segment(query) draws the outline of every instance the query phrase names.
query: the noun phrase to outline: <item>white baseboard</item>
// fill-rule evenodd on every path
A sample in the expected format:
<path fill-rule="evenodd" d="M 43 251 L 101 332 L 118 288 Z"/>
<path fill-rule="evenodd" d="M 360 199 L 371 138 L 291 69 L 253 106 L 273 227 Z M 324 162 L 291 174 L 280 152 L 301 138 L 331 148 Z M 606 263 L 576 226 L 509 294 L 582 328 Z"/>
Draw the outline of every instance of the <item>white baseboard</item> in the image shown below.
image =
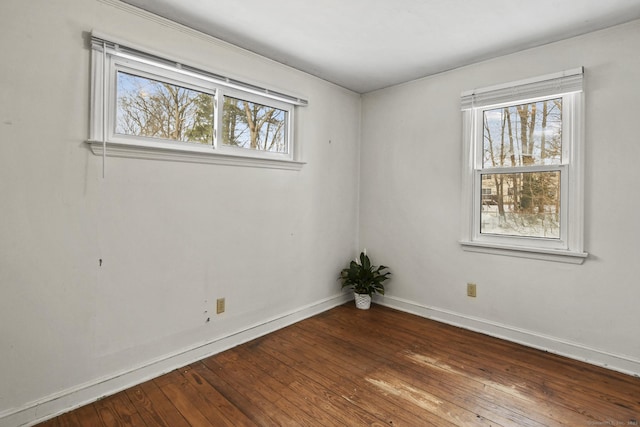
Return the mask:
<path fill-rule="evenodd" d="M 165 355 L 141 365 L 119 373 L 70 388 L 17 408 L 0 413 L 0 427 L 30 426 L 54 417 L 58 415 L 95 401 L 105 396 L 111 395 L 181 367 L 249 341 L 340 305 L 353 298 L 353 294 L 339 294 L 266 320 L 259 323 L 208 342 L 201 343 L 171 354 Z"/>
<path fill-rule="evenodd" d="M 640 377 L 640 361 L 629 356 L 616 354 L 559 338 L 542 334 L 528 330 L 434 307 L 427 306 L 399 298 L 386 295 L 387 296 L 376 296 L 374 301 L 379 304 L 444 323 L 481 333 L 573 359 L 582 361 L 637 377 Z"/>

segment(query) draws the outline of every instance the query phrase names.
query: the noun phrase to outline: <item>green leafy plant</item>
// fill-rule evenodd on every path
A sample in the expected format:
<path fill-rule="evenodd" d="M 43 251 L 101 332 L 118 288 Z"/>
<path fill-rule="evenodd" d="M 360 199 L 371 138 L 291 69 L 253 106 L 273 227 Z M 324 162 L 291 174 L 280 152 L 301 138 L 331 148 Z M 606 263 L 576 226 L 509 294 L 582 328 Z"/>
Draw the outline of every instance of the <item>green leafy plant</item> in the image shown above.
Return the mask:
<path fill-rule="evenodd" d="M 350 262 L 349 267 L 342 270 L 339 278 L 342 283 L 342 288 L 349 287 L 353 289 L 355 293 L 371 295 L 375 293 L 385 294 L 385 289 L 383 283 L 389 279 L 390 271 L 385 271 L 389 268 L 383 265 L 377 266 L 373 266 L 365 251 L 360 254 L 359 258 Z"/>

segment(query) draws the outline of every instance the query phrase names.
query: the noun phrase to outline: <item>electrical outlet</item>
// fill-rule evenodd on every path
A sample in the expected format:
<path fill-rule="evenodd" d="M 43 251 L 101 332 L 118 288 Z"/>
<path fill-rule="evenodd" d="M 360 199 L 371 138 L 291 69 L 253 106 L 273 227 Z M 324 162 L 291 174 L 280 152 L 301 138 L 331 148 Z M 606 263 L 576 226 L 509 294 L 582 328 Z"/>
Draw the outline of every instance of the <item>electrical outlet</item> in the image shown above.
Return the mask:
<path fill-rule="evenodd" d="M 467 295 L 470 297 L 476 297 L 476 284 L 474 283 L 467 283 Z"/>
<path fill-rule="evenodd" d="M 225 310 L 225 298 L 220 298 L 216 300 L 216 313 L 219 314 L 223 313 Z"/>

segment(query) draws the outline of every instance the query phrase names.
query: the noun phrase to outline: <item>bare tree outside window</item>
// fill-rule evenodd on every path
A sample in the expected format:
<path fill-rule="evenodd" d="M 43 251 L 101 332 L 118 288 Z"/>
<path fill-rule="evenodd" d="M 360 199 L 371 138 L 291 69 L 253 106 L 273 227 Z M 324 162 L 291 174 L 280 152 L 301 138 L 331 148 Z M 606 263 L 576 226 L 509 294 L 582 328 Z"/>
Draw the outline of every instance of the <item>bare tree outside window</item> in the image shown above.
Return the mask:
<path fill-rule="evenodd" d="M 255 150 L 279 153 L 287 153 L 287 148 L 285 130 L 287 112 L 283 110 L 257 103 L 224 96 L 222 132 L 222 143 L 231 146 L 235 146 Z"/>
<path fill-rule="evenodd" d="M 164 82 L 121 72 L 117 73 L 117 110 L 116 133 L 186 142 L 198 143 L 211 145 L 213 141 L 213 95 Z"/>
<path fill-rule="evenodd" d="M 483 114 L 483 170 L 481 182 L 482 190 L 481 233 L 533 237 L 560 238 L 560 171 L 530 171 L 521 169 L 534 166 L 551 166 L 560 165 L 562 161 L 562 99 L 559 98 L 486 110 Z"/>

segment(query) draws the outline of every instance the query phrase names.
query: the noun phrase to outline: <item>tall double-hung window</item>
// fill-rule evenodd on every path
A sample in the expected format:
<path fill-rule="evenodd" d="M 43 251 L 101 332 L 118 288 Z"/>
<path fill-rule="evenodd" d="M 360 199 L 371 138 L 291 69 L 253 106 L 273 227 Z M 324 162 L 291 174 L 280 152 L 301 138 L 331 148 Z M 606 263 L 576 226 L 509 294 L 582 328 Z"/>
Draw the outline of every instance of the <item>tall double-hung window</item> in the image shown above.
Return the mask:
<path fill-rule="evenodd" d="M 583 250 L 583 96 L 582 92 L 583 70 L 579 68 L 547 76 L 465 92 L 462 97 L 464 152 L 463 175 L 463 227 L 462 246 L 467 250 L 576 263 L 581 263 L 587 255 Z"/>
<path fill-rule="evenodd" d="M 115 42 L 110 38 L 92 34 L 92 108 L 90 138 L 89 142 L 95 154 L 138 157 L 296 169 L 302 165 L 299 159 L 294 129 L 296 107 L 308 105 L 306 100 L 213 73 Z"/>

